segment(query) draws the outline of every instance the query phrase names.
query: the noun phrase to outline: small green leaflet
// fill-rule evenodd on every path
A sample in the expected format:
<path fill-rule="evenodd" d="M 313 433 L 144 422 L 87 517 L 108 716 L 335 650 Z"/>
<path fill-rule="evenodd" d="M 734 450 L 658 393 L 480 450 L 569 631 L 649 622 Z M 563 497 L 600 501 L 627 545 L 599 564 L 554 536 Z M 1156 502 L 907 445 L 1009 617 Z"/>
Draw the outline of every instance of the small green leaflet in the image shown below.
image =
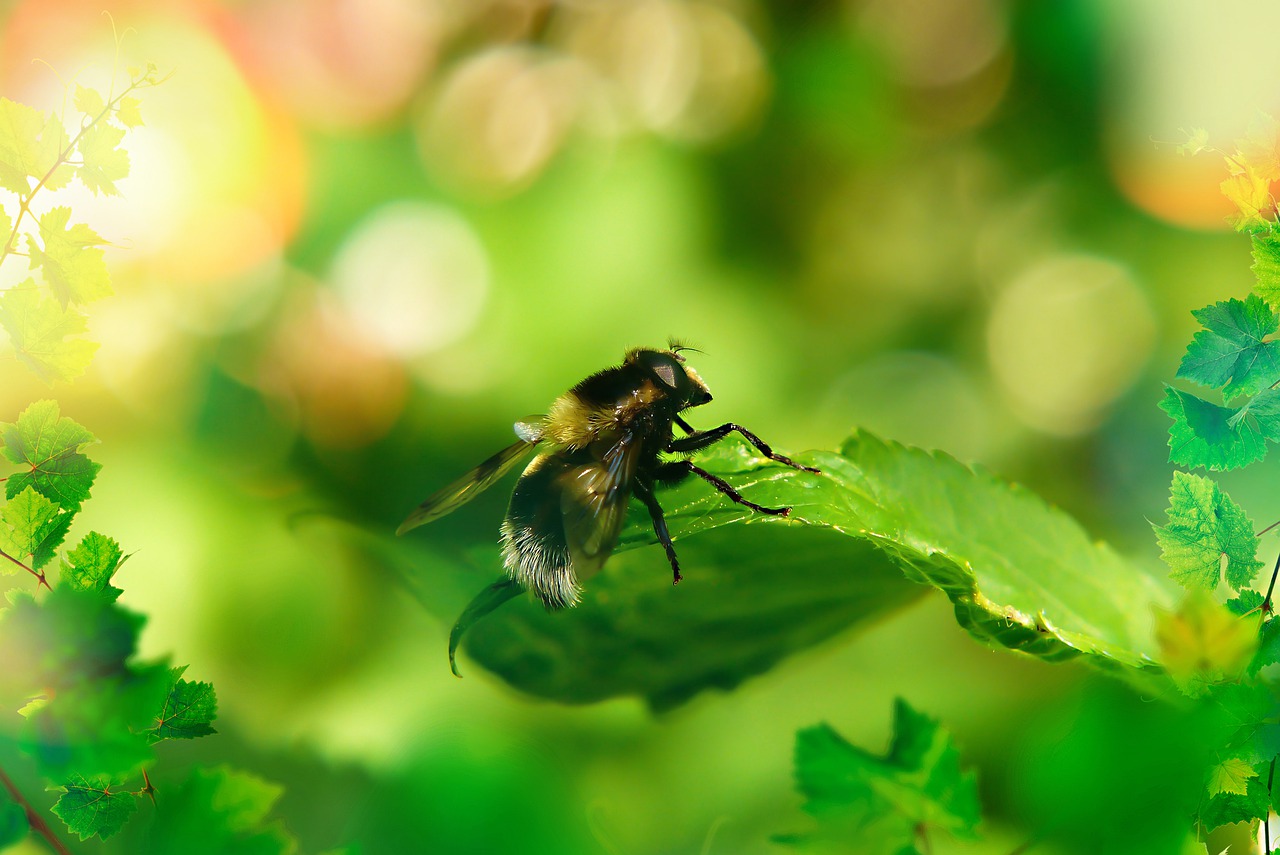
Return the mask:
<path fill-rule="evenodd" d="M 0 296 L 0 324 L 8 334 L 19 359 L 44 381 L 51 384 L 56 380 L 66 381 L 83 374 L 98 348 L 98 343 L 81 338 L 68 338 L 85 332 L 87 328 L 85 315 L 72 308 L 64 308 L 56 301 L 39 294 L 33 280 L 28 279 L 19 285 L 9 289 Z"/>
<path fill-rule="evenodd" d="M 130 167 L 129 157 L 126 151 L 118 147 L 123 140 L 126 130 L 104 122 L 99 122 L 87 128 L 81 136 L 78 148 L 83 164 L 77 173 L 82 183 L 96 195 L 119 195 L 114 182 L 127 177 Z"/>
<path fill-rule="evenodd" d="M 6 483 L 6 494 L 10 499 L 29 486 L 70 512 L 77 511 L 88 496 L 100 465 L 88 459 L 80 450 L 97 439 L 91 433 L 69 418 L 62 417 L 57 403 L 49 399 L 32 403 L 18 418 L 17 423 L 0 423 L 0 437 L 3 441 L 5 458 L 27 469 L 11 475 Z"/>
<path fill-rule="evenodd" d="M 1159 405 L 1173 420 L 1169 430 L 1170 462 L 1190 467 L 1203 467 L 1215 471 L 1236 469 L 1264 458 L 1266 454 L 1266 439 L 1280 439 L 1280 419 L 1274 411 L 1276 390 L 1268 390 L 1258 396 L 1239 410 L 1219 406 L 1166 385 L 1166 395 Z"/>
<path fill-rule="evenodd" d="M 1272 232 L 1252 236 L 1252 254 L 1254 261 L 1252 267 L 1256 279 L 1254 292 L 1261 297 L 1274 309 L 1280 309 L 1280 236 Z"/>
<path fill-rule="evenodd" d="M 0 509 L 0 548 L 10 556 L 24 560 L 29 558 L 33 569 L 38 570 L 50 561 L 64 538 L 74 514 L 61 512 L 57 503 L 51 501 L 28 486 Z M 7 566 L 3 572 L 8 572 L 15 566 L 6 561 Z"/>
<path fill-rule="evenodd" d="M 958 753 L 948 733 L 935 720 L 922 715 L 900 699 L 895 704 L 893 740 L 888 753 L 882 757 L 852 745 L 826 724 L 797 732 L 794 767 L 798 791 L 808 799 L 803 809 L 818 819 L 817 831 L 785 838 L 783 842 L 798 844 L 841 842 L 864 855 L 904 855 L 915 852 L 920 829 L 946 831 L 957 837 L 972 838 L 980 817 L 976 775 L 961 771 Z"/>
<path fill-rule="evenodd" d="M 64 206 L 51 209 L 39 219 L 39 230 L 42 247 L 33 235 L 28 238 L 29 266 L 42 269 L 44 279 L 62 305 L 87 303 L 110 295 L 112 291 L 102 248 L 107 242 L 85 224 L 68 225 L 71 212 L 70 208 Z"/>
<path fill-rule="evenodd" d="M 171 669 L 172 684 L 169 694 L 156 720 L 156 725 L 152 731 L 157 740 L 175 738 L 190 739 L 212 734 L 216 732 L 211 724 L 216 717 L 216 694 L 211 683 L 193 682 L 180 679 L 187 666 Z"/>
<path fill-rule="evenodd" d="M 1249 779 L 1258 777 L 1258 772 L 1246 762 L 1238 758 L 1230 758 L 1220 763 L 1211 770 L 1208 789 L 1208 793 L 1211 797 L 1221 793 L 1228 793 L 1242 795 L 1247 795 L 1248 783 Z"/>
<path fill-rule="evenodd" d="M 103 777 L 88 778 L 75 774 L 65 786 L 63 794 L 52 809 L 82 841 L 95 836 L 106 838 L 118 832 L 132 813 L 137 810 L 137 800 L 135 795 Z"/>
<path fill-rule="evenodd" d="M 1232 589 L 1239 590 L 1250 584 L 1263 564 L 1256 557 L 1258 544 L 1253 524 L 1245 512 L 1210 479 L 1175 471 L 1170 490 L 1170 506 L 1167 511 L 1169 525 L 1154 528 L 1163 558 L 1171 569 L 1171 576 L 1187 589 L 1214 590 L 1221 578 L 1222 556 L 1227 557 L 1226 580 Z"/>
<path fill-rule="evenodd" d="M 1280 341 L 1265 341 L 1267 336 L 1275 333 L 1280 323 L 1275 314 L 1261 297 L 1250 294 L 1246 301 L 1231 299 L 1192 312 L 1193 316 L 1204 325 L 1205 329 L 1197 333 L 1188 348 L 1176 375 L 1212 388 L 1222 388 L 1225 398 L 1256 394 L 1280 380 Z"/>
<path fill-rule="evenodd" d="M 92 531 L 83 538 L 76 548 L 67 553 L 61 564 L 60 583 L 73 589 L 105 594 L 113 602 L 122 591 L 110 585 L 110 580 L 121 562 L 122 554 L 120 547 L 113 539 Z"/>

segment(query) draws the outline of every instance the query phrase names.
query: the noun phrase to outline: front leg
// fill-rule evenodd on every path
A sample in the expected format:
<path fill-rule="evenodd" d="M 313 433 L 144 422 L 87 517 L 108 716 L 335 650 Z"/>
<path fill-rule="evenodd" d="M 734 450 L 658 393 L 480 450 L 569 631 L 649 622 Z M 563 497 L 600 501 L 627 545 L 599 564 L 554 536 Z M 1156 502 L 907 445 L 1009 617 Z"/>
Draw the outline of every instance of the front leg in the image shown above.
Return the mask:
<path fill-rule="evenodd" d="M 736 431 L 741 435 L 768 459 L 781 463 L 795 469 L 820 474 L 820 470 L 798 464 L 785 456 L 775 453 L 769 446 L 753 433 L 737 424 L 727 423 L 707 431 L 694 431 L 681 417 L 675 416 L 675 423 L 690 433 L 687 437 L 670 440 L 666 450 L 673 453 L 690 453 L 704 448 L 724 438 L 730 433 Z"/>
<path fill-rule="evenodd" d="M 741 504 L 758 512 L 776 516 L 786 516 L 790 514 L 791 507 L 774 508 L 763 506 L 748 500 L 726 481 L 686 460 L 680 460 L 662 464 L 656 471 L 654 477 L 659 483 L 668 484 L 677 483 L 692 474 L 701 478 L 736 503 Z"/>

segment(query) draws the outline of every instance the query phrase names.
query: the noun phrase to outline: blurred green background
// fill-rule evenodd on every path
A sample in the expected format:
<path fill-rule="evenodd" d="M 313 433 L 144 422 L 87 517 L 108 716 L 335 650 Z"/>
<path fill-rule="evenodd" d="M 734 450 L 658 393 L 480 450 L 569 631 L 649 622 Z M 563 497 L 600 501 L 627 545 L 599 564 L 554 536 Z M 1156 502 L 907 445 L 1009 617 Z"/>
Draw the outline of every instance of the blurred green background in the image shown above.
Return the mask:
<path fill-rule="evenodd" d="M 1219 157 L 1179 158 L 1180 128 L 1203 125 L 1224 149 L 1260 110 L 1275 110 L 1277 9 L 1269 3 L 1180 4 L 971 0 L 375 0 L 129 0 L 108 8 L 124 37 L 120 66 L 153 61 L 176 74 L 142 102 L 147 124 L 125 140 L 133 163 L 121 197 L 61 196 L 109 241 L 117 295 L 90 310 L 101 349 L 87 377 L 53 390 L 64 411 L 102 438 L 92 455 L 106 465 L 73 531 L 103 530 L 134 553 L 117 578 L 125 604 L 149 615 L 144 652 L 191 663 L 187 676 L 217 685 L 220 737 L 164 749 L 159 765 L 230 761 L 286 786 L 278 812 L 308 852 L 350 844 L 367 853 L 769 853 L 769 835 L 805 827 L 789 771 L 794 730 L 825 719 L 856 744 L 883 746 L 894 696 L 944 721 L 981 775 L 987 836 L 968 852 L 1010 853 L 1045 808 L 1026 794 L 1062 739 L 1104 759 L 1116 734 L 1172 734 L 1163 714 L 1077 666 L 1052 666 L 981 647 L 959 630 L 937 593 L 866 632 L 835 639 L 729 694 L 710 693 L 659 717 L 629 699 L 575 709 L 525 699 L 473 666 L 461 682 L 448 673 L 444 645 L 453 616 L 488 581 L 505 488 L 401 542 L 390 533 L 424 495 L 511 440 L 511 424 L 632 347 L 682 337 L 704 351 L 694 363 L 717 396 L 694 423 L 742 422 L 782 449 L 833 448 L 856 426 L 977 462 L 1044 495 L 1143 563 L 1157 554 L 1147 521 L 1162 517 L 1169 475 L 1159 395 L 1194 327 L 1189 310 L 1249 288 L 1249 245 L 1226 226 Z M 115 51 L 101 2 L 0 2 L 0 88 L 7 97 L 52 110 L 67 79 L 107 87 Z M 1280 515 L 1257 467 L 1221 482 L 1259 521 Z M 0 385 L 0 419 L 51 392 L 10 361 Z M 1105 740 L 1088 735 L 1101 719 L 1117 724 Z"/>

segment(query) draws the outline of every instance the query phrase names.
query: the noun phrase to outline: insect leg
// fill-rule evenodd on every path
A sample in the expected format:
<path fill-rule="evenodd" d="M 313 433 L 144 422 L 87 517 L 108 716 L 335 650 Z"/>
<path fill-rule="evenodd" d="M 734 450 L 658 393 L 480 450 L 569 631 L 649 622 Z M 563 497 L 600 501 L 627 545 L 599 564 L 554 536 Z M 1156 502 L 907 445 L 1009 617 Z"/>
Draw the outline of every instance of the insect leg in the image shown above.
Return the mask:
<path fill-rule="evenodd" d="M 683 453 L 696 451 L 706 447 L 724 438 L 730 433 L 736 431 L 740 434 L 767 458 L 799 470 L 820 473 L 819 469 L 801 465 L 782 455 L 774 452 L 771 447 L 753 433 L 739 425 L 732 423 L 727 423 L 718 427 L 704 431 L 694 431 L 689 436 L 672 440 L 668 445 L 667 450 L 676 453 Z M 678 416 L 675 421 L 683 427 L 689 427 Z"/>
<path fill-rule="evenodd" d="M 665 484 L 676 483 L 691 474 L 696 475 L 704 480 L 720 492 L 736 503 L 741 504 L 758 512 L 778 516 L 785 516 L 790 513 L 791 507 L 774 508 L 762 506 L 746 499 L 726 481 L 686 460 L 679 460 L 663 464 L 657 469 L 654 475 L 655 480 Z"/>
<path fill-rule="evenodd" d="M 663 546 L 673 571 L 673 584 L 679 583 L 682 577 L 675 549 L 665 521 L 665 517 L 649 483 L 641 478 L 637 478 L 634 487 L 634 492 L 646 506 L 652 519 L 655 533 Z"/>

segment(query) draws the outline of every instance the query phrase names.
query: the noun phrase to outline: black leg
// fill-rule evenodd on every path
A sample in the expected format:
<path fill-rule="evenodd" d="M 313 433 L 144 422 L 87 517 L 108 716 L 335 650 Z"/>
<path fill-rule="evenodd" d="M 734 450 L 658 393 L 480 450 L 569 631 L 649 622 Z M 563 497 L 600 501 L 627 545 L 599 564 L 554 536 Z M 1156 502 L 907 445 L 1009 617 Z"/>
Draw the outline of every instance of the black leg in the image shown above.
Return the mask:
<path fill-rule="evenodd" d="M 689 436 L 672 440 L 668 445 L 666 450 L 675 453 L 686 453 L 696 451 L 715 443 L 735 431 L 739 433 L 767 458 L 799 470 L 816 473 L 820 473 L 819 469 L 801 465 L 782 455 L 775 453 L 765 442 L 748 430 L 734 423 L 727 423 L 718 427 L 704 431 L 694 431 Z M 676 422 L 688 430 L 688 425 L 677 417 Z"/>
<path fill-rule="evenodd" d="M 666 524 L 662 509 L 656 499 L 650 485 L 638 478 L 635 482 L 635 493 L 645 505 L 648 510 L 652 520 L 655 533 L 663 546 L 673 571 L 673 584 L 678 584 L 682 578 L 676 552 Z"/>
<path fill-rule="evenodd" d="M 778 516 L 787 516 L 792 511 L 790 507 L 773 508 L 762 506 L 746 499 L 726 481 L 702 469 L 689 461 L 684 461 L 691 472 L 706 481 L 737 504 L 741 504 L 758 512 Z"/>

